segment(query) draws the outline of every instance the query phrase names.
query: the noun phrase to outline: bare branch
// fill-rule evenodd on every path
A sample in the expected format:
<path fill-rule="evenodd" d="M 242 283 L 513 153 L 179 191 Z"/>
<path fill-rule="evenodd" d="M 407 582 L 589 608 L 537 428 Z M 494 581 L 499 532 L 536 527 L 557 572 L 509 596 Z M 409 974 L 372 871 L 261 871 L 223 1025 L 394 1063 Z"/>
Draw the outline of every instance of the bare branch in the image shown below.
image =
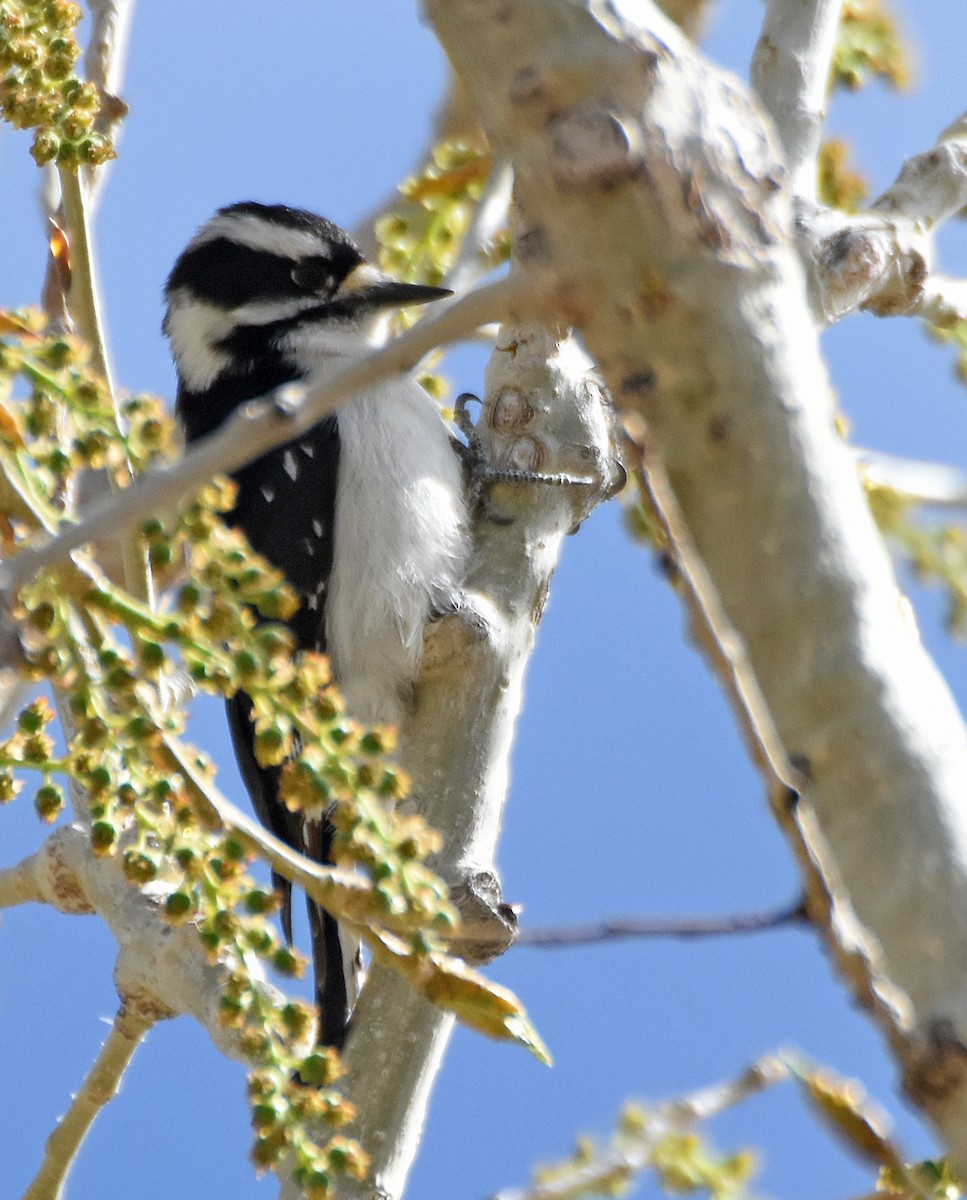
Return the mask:
<path fill-rule="evenodd" d="M 499 232 L 508 225 L 513 181 L 513 171 L 508 163 L 497 163 L 494 167 L 486 187 L 475 208 L 471 222 L 462 242 L 457 258 L 445 281 L 445 286 L 450 288 L 458 295 L 468 291 L 488 269 L 482 262 L 483 256 Z"/>
<path fill-rule="evenodd" d="M 647 1168 L 661 1141 L 673 1133 L 686 1130 L 727 1110 L 768 1088 L 789 1078 L 790 1070 L 780 1055 L 763 1055 L 749 1066 L 737 1079 L 721 1083 L 646 1110 L 646 1118 L 635 1132 L 624 1132 L 586 1162 L 576 1163 L 571 1170 L 555 1169 L 550 1177 L 527 1188 L 505 1190 L 496 1194 L 491 1200 L 573 1200 L 593 1194 L 612 1194 L 616 1187 Z"/>
<path fill-rule="evenodd" d="M 814 202 L 816 195 L 817 158 L 826 117 L 830 69 L 843 0 L 769 0 L 762 32 L 751 63 L 751 83 L 774 122 L 780 138 L 793 192 L 804 199 Z"/>
<path fill-rule="evenodd" d="M 134 1008 L 122 1005 L 105 1041 L 83 1084 L 72 1098 L 69 1108 L 48 1138 L 42 1167 L 24 1193 L 22 1200 L 60 1200 L 71 1167 L 96 1118 L 105 1105 L 116 1096 L 123 1076 L 135 1052 L 154 1023 L 153 1019 Z"/>
<path fill-rule="evenodd" d="M 882 316 L 909 314 L 956 320 L 965 309 L 962 283 L 940 278 L 931 285 L 934 234 L 939 226 L 967 205 L 967 114 L 944 130 L 934 147 L 908 160 L 894 184 L 864 213 L 856 217 L 803 205 L 796 225 L 800 249 L 811 270 L 815 304 L 826 320 L 833 321 L 860 306 Z"/>
<path fill-rule="evenodd" d="M 90 346 L 94 368 L 103 376 L 113 396 L 114 389 L 104 331 L 93 245 L 91 239 L 85 187 L 79 171 L 66 168 L 60 171 L 65 226 L 70 248 L 70 290 L 68 296 L 68 310 L 78 333 Z"/>
<path fill-rule="evenodd" d="M 877 975 L 871 948 L 850 907 L 848 897 L 835 886 L 832 869 L 809 811 L 799 804 L 800 790 L 807 784 L 788 757 L 779 740 L 741 640 L 731 626 L 710 579 L 689 538 L 677 503 L 657 463 L 647 465 L 640 446 L 631 445 L 634 475 L 642 502 L 660 538 L 660 548 L 668 557 L 689 619 L 691 637 L 706 659 L 728 701 L 752 761 L 763 778 L 773 815 L 789 840 L 806 885 L 804 912 L 817 928 L 851 989 L 877 1020 L 888 1039 L 894 1039 L 897 1017 L 888 983 Z"/>
<path fill-rule="evenodd" d="M 612 919 L 586 925 L 521 928 L 516 942 L 518 946 L 541 949 L 583 946 L 612 941 L 647 938 L 703 939 L 709 937 L 763 932 L 800 924 L 805 920 L 805 911 L 801 900 L 792 905 L 773 911 L 714 918 L 654 918 Z"/>
<path fill-rule="evenodd" d="M 101 103 L 95 125 L 97 132 L 110 138 L 116 142 L 121 122 L 128 109 L 120 97 L 135 0 L 87 0 L 92 24 L 84 61 L 85 77 L 99 88 Z M 88 169 L 84 171 L 90 213 L 95 212 L 111 166 L 106 163 L 95 169 Z"/>
<path fill-rule="evenodd" d="M 407 930 L 407 922 L 397 923 L 383 906 L 374 905 L 371 883 L 362 875 L 352 870 L 320 864 L 293 849 L 239 809 L 220 792 L 210 779 L 202 778 L 177 743 L 166 736 L 163 740 L 173 768 L 183 775 L 199 814 L 210 827 L 232 833 L 247 850 L 257 855 L 277 873 L 303 889 L 310 897 L 342 920 L 364 924 L 377 912 L 384 927 L 402 932 Z"/>
<path fill-rule="evenodd" d="M 110 495 L 88 511 L 79 522 L 45 543 L 27 548 L 0 566 L 0 593 L 10 595 L 40 571 L 64 561 L 79 546 L 100 541 L 136 526 L 152 515 L 171 512 L 185 498 L 200 490 L 218 473 L 229 472 L 310 428 L 352 395 L 397 372 L 410 370 L 424 355 L 442 343 L 455 340 L 525 301 L 521 288 L 505 279 L 470 294 L 433 319 L 426 319 L 387 346 L 306 386 L 288 385 L 267 397 L 246 404 L 209 437 L 199 442 L 178 462 L 140 477 L 127 489 Z"/>
<path fill-rule="evenodd" d="M 967 321 L 967 280 L 949 277 L 937 272 L 932 272 L 924 281 L 920 299 L 911 311 L 925 320 L 942 328 L 948 328 L 961 322 Z"/>

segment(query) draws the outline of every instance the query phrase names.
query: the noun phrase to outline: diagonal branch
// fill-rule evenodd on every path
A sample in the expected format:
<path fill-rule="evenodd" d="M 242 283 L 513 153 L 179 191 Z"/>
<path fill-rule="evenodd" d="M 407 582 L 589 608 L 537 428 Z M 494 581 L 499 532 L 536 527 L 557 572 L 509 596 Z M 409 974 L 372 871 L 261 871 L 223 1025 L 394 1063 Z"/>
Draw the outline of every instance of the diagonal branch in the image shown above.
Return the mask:
<path fill-rule="evenodd" d="M 719 1083 L 646 1110 L 646 1117 L 614 1139 L 611 1144 L 592 1154 L 589 1161 L 577 1161 L 565 1168 L 557 1168 L 541 1173 L 546 1176 L 529 1187 L 509 1189 L 497 1193 L 492 1200 L 577 1200 L 584 1196 L 620 1194 L 634 1176 L 648 1168 L 661 1142 L 672 1134 L 685 1132 L 698 1123 L 707 1121 L 764 1090 L 788 1079 L 791 1071 L 779 1054 L 767 1054 L 757 1059 L 735 1079 Z"/>
<path fill-rule="evenodd" d="M 133 1056 L 154 1022 L 135 1008 L 122 1005 L 105 1041 L 80 1088 L 72 1098 L 68 1109 L 48 1138 L 43 1162 L 36 1176 L 23 1194 L 22 1200 L 60 1200 L 72 1165 L 97 1116 L 107 1103 L 117 1095 L 121 1080 Z"/>
<path fill-rule="evenodd" d="M 143 475 L 121 492 L 109 495 L 49 542 L 27 548 L 0 566 L 0 592 L 8 597 L 40 571 L 64 562 L 75 549 L 131 529 L 153 515 L 172 511 L 183 499 L 207 485 L 216 474 L 230 472 L 312 427 L 354 394 L 395 373 L 412 369 L 419 360 L 441 343 L 454 341 L 527 300 L 520 286 L 506 279 L 479 289 L 451 305 L 437 317 L 424 320 L 396 340 L 365 359 L 345 366 L 318 382 L 281 388 L 267 397 L 249 402 L 214 433 L 196 444 L 179 462 Z"/>
<path fill-rule="evenodd" d="M 967 113 L 943 130 L 934 146 L 906 161 L 897 179 L 866 212 L 854 217 L 805 203 L 798 214 L 796 233 L 801 253 L 810 270 L 815 305 L 826 321 L 835 321 L 856 308 L 863 308 L 882 316 L 904 314 L 925 316 L 948 323 L 961 318 L 966 310 L 963 282 L 939 276 L 932 281 L 933 241 L 937 229 L 967 205 Z"/>

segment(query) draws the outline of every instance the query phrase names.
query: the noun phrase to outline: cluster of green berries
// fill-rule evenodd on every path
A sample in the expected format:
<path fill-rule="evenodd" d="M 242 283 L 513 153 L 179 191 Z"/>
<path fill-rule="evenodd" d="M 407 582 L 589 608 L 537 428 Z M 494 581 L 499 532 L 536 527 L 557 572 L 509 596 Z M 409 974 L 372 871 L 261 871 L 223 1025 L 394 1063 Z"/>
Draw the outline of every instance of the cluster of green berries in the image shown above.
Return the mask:
<path fill-rule="evenodd" d="M 433 148 L 430 158 L 419 174 L 407 180 L 400 186 L 401 202 L 377 222 L 375 231 L 380 244 L 380 266 L 395 277 L 409 281 L 439 285 L 453 265 L 476 203 L 490 173 L 491 159 L 489 152 L 462 142 L 444 141 Z"/>
<path fill-rule="evenodd" d="M 80 8 L 67 0 L 0 0 L 0 111 L 14 127 L 35 129 L 31 153 L 39 165 L 54 161 L 64 166 L 97 165 L 116 156 L 109 139 L 93 128 L 101 105 L 97 89 L 74 76 L 73 69 L 81 52 L 73 32 L 82 15 Z"/>
<path fill-rule="evenodd" d="M 78 339 L 64 334 L 50 334 L 43 329 L 43 314 L 27 310 L 18 312 L 0 311 L 0 449 L 17 455 L 21 465 L 29 470 L 35 493 L 55 508 L 62 508 L 71 494 L 71 485 L 78 472 L 85 469 L 107 469 L 121 486 L 129 480 L 129 466 L 139 473 L 158 460 L 174 457 L 179 435 L 160 398 L 138 395 L 124 399 L 118 412 L 102 376 L 90 366 L 88 347 Z"/>

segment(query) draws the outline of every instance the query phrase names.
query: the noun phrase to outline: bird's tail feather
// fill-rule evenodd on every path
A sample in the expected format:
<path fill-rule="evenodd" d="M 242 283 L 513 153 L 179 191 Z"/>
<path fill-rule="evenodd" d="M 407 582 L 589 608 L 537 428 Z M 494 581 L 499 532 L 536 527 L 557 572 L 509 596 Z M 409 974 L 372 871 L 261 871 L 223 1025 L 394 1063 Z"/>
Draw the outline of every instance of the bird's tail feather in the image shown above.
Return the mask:
<path fill-rule="evenodd" d="M 280 768 L 260 766 L 254 755 L 251 699 L 241 691 L 227 701 L 228 720 L 237 761 L 256 814 L 265 827 L 289 845 L 321 864 L 332 864 L 333 825 L 325 818 L 306 818 L 304 814 L 291 812 L 282 802 L 280 794 Z M 308 906 L 316 996 L 320 1012 L 319 1043 L 340 1047 L 345 1039 L 351 1011 L 357 997 L 360 974 L 359 940 L 319 905 L 308 900 Z M 273 885 L 281 897 L 281 923 L 287 942 L 292 943 L 291 883 L 273 871 Z"/>
<path fill-rule="evenodd" d="M 311 936 L 316 998 L 319 1009 L 319 1043 L 342 1048 L 348 1030 L 350 1015 L 357 996 L 360 970 L 359 939 L 325 910 L 310 900 L 307 900 Z M 305 852 L 316 861 L 329 863 L 333 861 L 332 850 L 333 826 L 327 818 L 306 823 L 304 830 L 306 841 Z"/>

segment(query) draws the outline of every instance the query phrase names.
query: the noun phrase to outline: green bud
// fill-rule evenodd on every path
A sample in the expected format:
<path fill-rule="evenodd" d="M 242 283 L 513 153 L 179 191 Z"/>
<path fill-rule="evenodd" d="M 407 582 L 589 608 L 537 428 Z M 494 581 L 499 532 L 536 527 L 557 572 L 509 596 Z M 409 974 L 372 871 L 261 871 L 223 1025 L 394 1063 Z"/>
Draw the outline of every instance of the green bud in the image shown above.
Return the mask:
<path fill-rule="evenodd" d="M 92 795 L 100 795 L 109 789 L 113 781 L 113 775 L 110 769 L 102 764 L 93 767 L 89 772 L 85 781 L 88 789 Z"/>
<path fill-rule="evenodd" d="M 96 856 L 108 856 L 114 852 L 118 836 L 117 830 L 112 822 L 105 820 L 98 820 L 91 827 L 91 845 Z"/>
<path fill-rule="evenodd" d="M 177 891 L 170 894 L 166 899 L 164 909 L 166 917 L 174 923 L 182 921 L 192 913 L 194 908 L 192 897 L 187 892 Z"/>
<path fill-rule="evenodd" d="M 51 823 L 57 818 L 64 807 L 64 799 L 62 791 L 55 785 L 47 783 L 41 786 L 37 791 L 34 802 L 37 813 L 41 820 L 46 823 Z"/>
<path fill-rule="evenodd" d="M 51 129 L 41 129 L 35 134 L 30 152 L 36 163 L 41 166 L 57 159 L 61 151 L 61 140 Z"/>
<path fill-rule="evenodd" d="M 272 956 L 272 965 L 283 976 L 296 977 L 301 974 L 303 964 L 301 959 L 290 947 L 279 947 Z"/>
<path fill-rule="evenodd" d="M 343 1067 L 337 1052 L 333 1049 L 320 1047 L 305 1057 L 299 1065 L 299 1076 L 305 1084 L 317 1087 L 328 1086 L 335 1082 L 343 1073 Z"/>

